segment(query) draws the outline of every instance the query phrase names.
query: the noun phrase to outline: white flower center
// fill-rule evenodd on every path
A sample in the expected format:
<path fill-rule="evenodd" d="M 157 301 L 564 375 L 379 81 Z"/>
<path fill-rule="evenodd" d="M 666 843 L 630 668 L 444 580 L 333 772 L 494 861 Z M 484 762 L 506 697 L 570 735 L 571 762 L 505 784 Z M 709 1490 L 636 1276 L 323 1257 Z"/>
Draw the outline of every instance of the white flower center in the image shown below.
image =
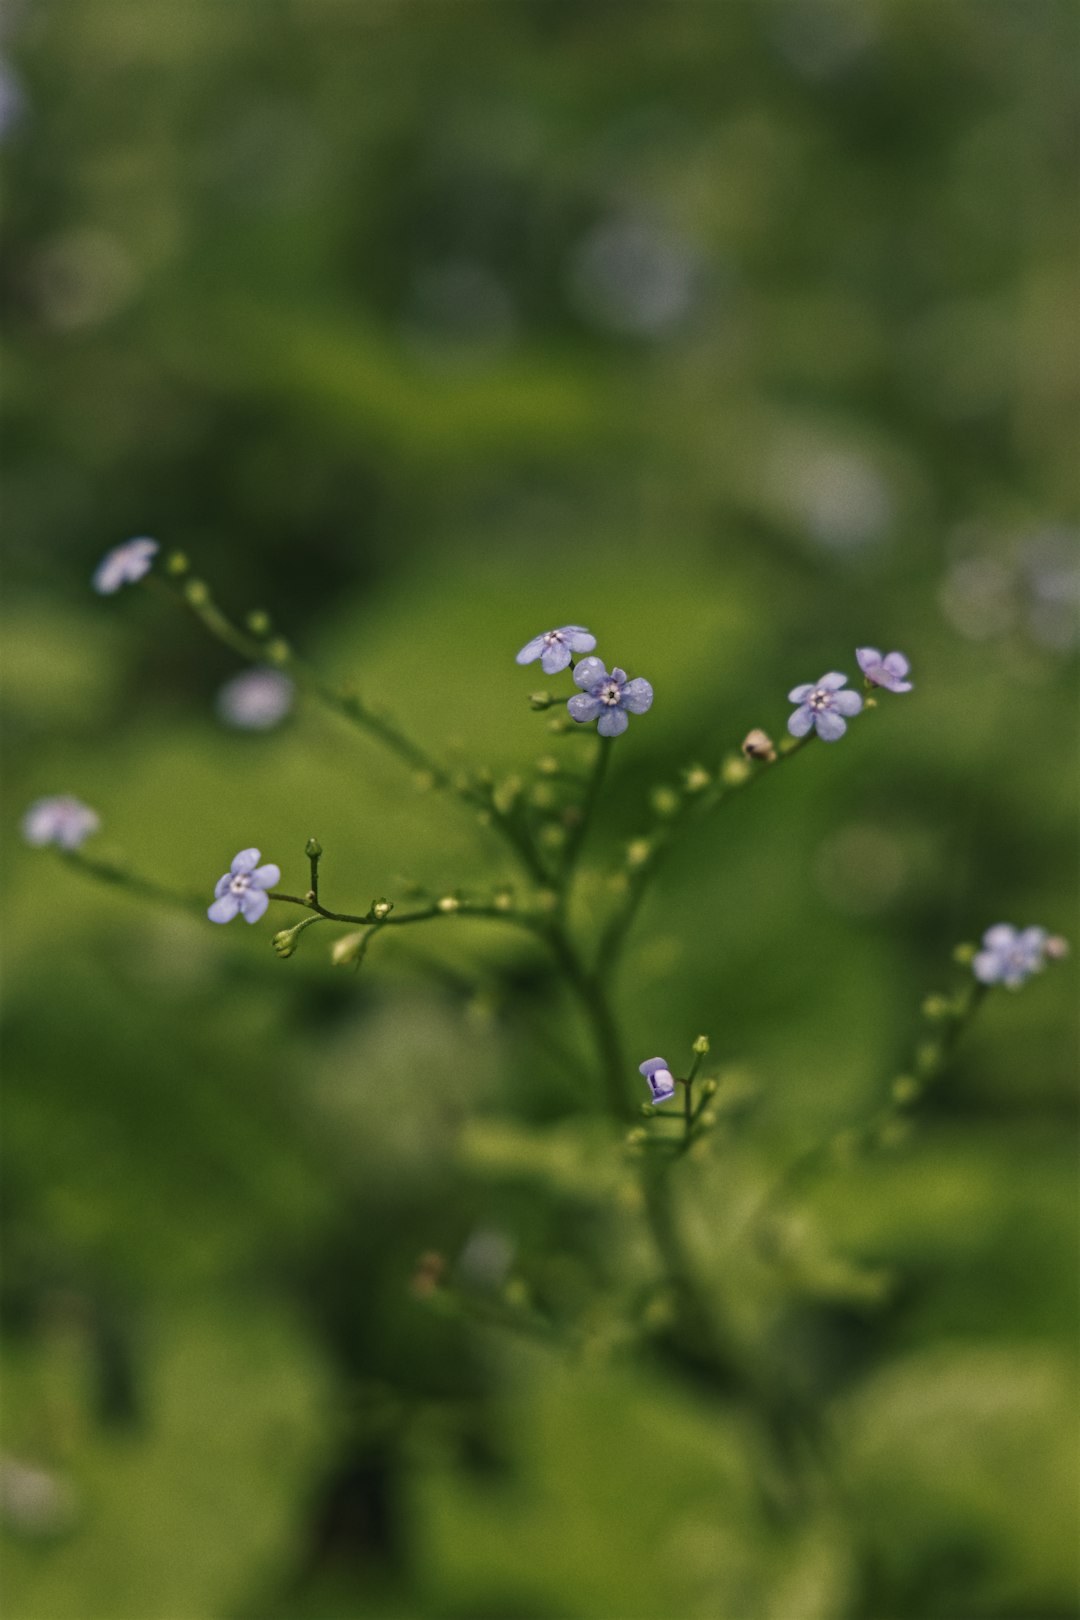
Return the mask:
<path fill-rule="evenodd" d="M 819 687 L 812 692 L 808 701 L 811 708 L 816 711 L 827 710 L 831 705 L 832 694 L 827 689 Z"/>
<path fill-rule="evenodd" d="M 238 895 L 246 891 L 251 886 L 251 878 L 250 874 L 241 873 L 233 876 L 229 886 L 231 892 Z"/>
<path fill-rule="evenodd" d="M 562 642 L 563 638 L 559 631 L 551 631 L 546 633 L 544 639 L 547 646 Z"/>
<path fill-rule="evenodd" d="M 602 702 L 609 706 L 615 706 L 619 703 L 621 688 L 617 682 L 611 681 L 603 687 L 599 695 Z"/>

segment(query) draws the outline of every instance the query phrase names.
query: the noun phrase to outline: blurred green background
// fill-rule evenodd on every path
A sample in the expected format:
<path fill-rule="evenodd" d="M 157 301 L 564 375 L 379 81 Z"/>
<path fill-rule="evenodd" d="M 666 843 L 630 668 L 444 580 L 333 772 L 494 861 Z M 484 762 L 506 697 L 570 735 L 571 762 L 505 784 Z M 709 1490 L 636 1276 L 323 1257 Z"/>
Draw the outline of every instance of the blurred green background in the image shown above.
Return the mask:
<path fill-rule="evenodd" d="M 1002 919 L 1076 934 L 1077 395 L 1076 10 L 1066 1 L 646 0 L 55 2 L 10 8 L 0 102 L 8 193 L 4 643 L 6 884 L 3 1580 L 11 1620 L 264 1620 L 309 1617 L 643 1620 L 1058 1620 L 1076 1612 L 1076 1347 L 1075 964 L 993 998 L 907 1145 L 814 1183 L 785 1279 L 748 1260 L 740 1234 L 748 1203 L 802 1145 L 870 1107 L 914 1040 L 922 994 L 956 982 L 950 948 Z M 213 699 L 238 662 L 150 592 L 95 598 L 88 577 L 104 550 L 135 533 L 184 549 L 234 612 L 262 606 L 321 667 L 391 707 L 447 758 L 528 773 L 538 755 L 575 749 L 528 709 L 516 648 L 548 623 L 581 622 L 658 696 L 620 746 L 587 864 L 612 871 L 647 818 L 650 787 L 786 721 L 785 692 L 872 644 L 909 653 L 917 686 L 692 832 L 641 917 L 618 992 L 629 1054 L 684 1056 L 702 1028 L 727 1079 L 758 1099 L 684 1178 L 685 1215 L 710 1286 L 828 1423 L 836 1494 L 779 1520 L 762 1511 L 744 1417 L 700 1387 L 640 1323 L 653 1272 L 624 1161 L 590 1119 L 588 1047 L 538 958 L 517 936 L 459 921 L 380 943 L 359 977 L 331 966 L 322 929 L 287 963 L 272 956 L 269 927 L 227 930 L 99 888 L 19 841 L 22 808 L 41 793 L 75 792 L 103 816 L 96 850 L 205 899 L 236 848 L 255 843 L 302 886 L 309 833 L 325 844 L 324 899 L 349 910 L 417 884 L 484 887 L 508 875 L 502 849 L 337 721 L 306 704 L 262 736 L 223 727 Z M 508 1287 L 559 1330 L 535 1345 L 479 1320 Z M 417 1261 L 436 1252 L 478 1309 L 461 1317 L 418 1295 Z"/>

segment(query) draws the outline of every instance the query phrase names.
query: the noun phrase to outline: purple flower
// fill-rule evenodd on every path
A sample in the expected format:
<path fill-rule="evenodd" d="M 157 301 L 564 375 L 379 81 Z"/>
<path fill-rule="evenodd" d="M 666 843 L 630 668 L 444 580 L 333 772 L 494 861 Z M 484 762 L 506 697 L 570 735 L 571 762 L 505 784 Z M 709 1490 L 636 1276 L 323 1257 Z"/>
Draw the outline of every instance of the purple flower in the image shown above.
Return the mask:
<path fill-rule="evenodd" d="M 647 1080 L 651 1093 L 651 1099 L 654 1104 L 663 1103 L 675 1095 L 676 1081 L 668 1068 L 665 1058 L 655 1057 L 639 1065 L 639 1071 Z"/>
<path fill-rule="evenodd" d="M 526 644 L 516 656 L 516 662 L 522 666 L 540 658 L 543 671 L 547 674 L 556 674 L 570 665 L 572 653 L 591 653 L 596 645 L 596 638 L 584 627 L 571 625 L 547 631 L 535 637 Z"/>
<path fill-rule="evenodd" d="M 273 864 L 259 866 L 260 850 L 249 848 L 238 853 L 233 860 L 229 871 L 220 878 L 215 887 L 215 901 L 208 909 L 208 918 L 215 923 L 224 924 L 241 914 L 250 925 L 256 923 L 267 910 L 269 900 L 267 891 L 280 880 L 280 868 Z"/>
<path fill-rule="evenodd" d="M 159 547 L 157 540 L 142 537 L 133 539 L 109 551 L 96 569 L 92 581 L 95 589 L 101 594 L 113 594 L 124 585 L 137 582 L 149 572 Z"/>
<path fill-rule="evenodd" d="M 651 707 L 653 700 L 652 684 L 640 677 L 629 681 L 625 671 L 617 667 L 608 674 L 602 660 L 596 657 L 588 657 L 578 662 L 573 675 L 575 683 L 584 690 L 568 700 L 567 708 L 575 722 L 586 723 L 598 718 L 598 734 L 605 737 L 615 737 L 628 729 L 628 713 L 643 714 Z"/>
<path fill-rule="evenodd" d="M 75 797 L 68 795 L 56 795 L 39 799 L 30 806 L 23 817 L 22 832 L 27 843 L 38 848 L 52 843 L 65 850 L 75 850 L 91 835 L 99 830 L 100 822 L 98 815 Z"/>
<path fill-rule="evenodd" d="M 897 693 L 904 693 L 913 690 L 912 683 L 906 679 L 910 669 L 909 660 L 901 653 L 894 650 L 883 657 L 878 649 L 865 647 L 856 649 L 856 658 L 865 678 L 873 684 Z"/>
<path fill-rule="evenodd" d="M 291 709 L 295 689 L 293 681 L 281 672 L 271 668 L 255 668 L 240 674 L 225 682 L 217 694 L 216 707 L 221 720 L 239 729 L 268 730 L 278 724 Z"/>
<path fill-rule="evenodd" d="M 789 701 L 799 705 L 788 721 L 788 730 L 794 737 L 803 737 L 814 727 L 822 741 L 834 741 L 839 739 L 847 730 L 845 718 L 859 713 L 863 706 L 863 699 L 858 693 L 848 690 L 841 690 L 846 684 L 848 676 L 837 672 L 826 673 L 818 682 L 797 686 L 788 693 Z"/>
<path fill-rule="evenodd" d="M 1032 926 L 1021 931 L 1008 924 L 998 924 L 989 929 L 983 934 L 982 949 L 973 959 L 972 968 L 975 976 L 982 984 L 991 985 L 1000 983 L 1012 989 L 1018 988 L 1026 978 L 1043 969 L 1048 936 L 1046 929 Z"/>

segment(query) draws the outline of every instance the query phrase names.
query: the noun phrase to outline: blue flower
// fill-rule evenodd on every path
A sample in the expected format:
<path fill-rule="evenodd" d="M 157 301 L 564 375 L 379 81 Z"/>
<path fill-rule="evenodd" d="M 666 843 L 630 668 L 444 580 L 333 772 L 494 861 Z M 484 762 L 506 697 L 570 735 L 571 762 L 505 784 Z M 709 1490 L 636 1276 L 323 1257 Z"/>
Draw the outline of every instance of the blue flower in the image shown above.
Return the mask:
<path fill-rule="evenodd" d="M 280 671 L 270 668 L 255 668 L 239 674 L 227 681 L 219 690 L 216 700 L 217 713 L 226 723 L 240 729 L 261 731 L 273 728 L 287 715 L 292 705 L 295 690 L 293 681 Z"/>
<path fill-rule="evenodd" d="M 567 707 L 572 718 L 579 723 L 588 723 L 598 718 L 598 734 L 605 737 L 616 737 L 628 728 L 628 713 L 643 714 L 652 706 L 653 690 L 649 682 L 641 678 L 628 680 L 625 670 L 617 668 L 608 673 L 601 658 L 589 657 L 579 661 L 574 671 L 574 682 L 584 690 L 568 700 Z"/>
<path fill-rule="evenodd" d="M 238 853 L 231 863 L 230 870 L 219 879 L 215 887 L 215 901 L 208 909 L 208 917 L 213 923 L 224 924 L 241 914 L 250 925 L 256 923 L 267 910 L 269 899 L 267 891 L 279 882 L 281 874 L 279 866 L 272 864 L 259 866 L 260 850 L 249 848 Z"/>
<path fill-rule="evenodd" d="M 572 653 L 591 653 L 596 645 L 596 638 L 584 627 L 571 625 L 547 631 L 533 638 L 516 654 L 516 662 L 522 666 L 540 658 L 543 671 L 549 675 L 560 672 L 570 664 Z"/>
<path fill-rule="evenodd" d="M 56 795 L 39 799 L 30 806 L 23 817 L 22 830 L 26 842 L 37 848 L 52 844 L 66 850 L 75 850 L 90 836 L 99 830 L 100 820 L 96 812 L 71 795 Z"/>
<path fill-rule="evenodd" d="M 109 551 L 95 570 L 92 581 L 95 589 L 101 594 L 113 594 L 124 585 L 137 582 L 149 572 L 159 548 L 157 540 L 142 537 L 133 539 Z"/>
<path fill-rule="evenodd" d="M 988 929 L 983 936 L 981 951 L 974 956 L 972 967 L 975 976 L 982 984 L 991 985 L 1000 983 L 1012 989 L 1018 988 L 1029 976 L 1043 969 L 1049 936 L 1045 929 L 1032 926 L 1021 931 L 1010 925 L 1000 924 Z"/>
<path fill-rule="evenodd" d="M 665 1058 L 655 1057 L 639 1065 L 639 1072 L 646 1078 L 650 1088 L 652 1103 L 657 1104 L 665 1102 L 675 1095 L 676 1081 L 668 1068 Z"/>
<path fill-rule="evenodd" d="M 856 649 L 856 658 L 865 678 L 873 684 L 896 693 L 904 693 L 913 690 L 913 684 L 906 678 L 910 670 L 909 660 L 902 653 L 895 651 L 883 656 L 878 649 L 865 647 Z"/>
<path fill-rule="evenodd" d="M 814 727 L 822 741 L 834 741 L 839 739 L 847 729 L 844 716 L 851 717 L 863 708 L 863 699 L 858 693 L 842 689 L 849 678 L 840 672 L 826 673 L 818 682 L 797 686 L 788 693 L 789 700 L 799 706 L 788 719 L 788 730 L 794 737 L 803 737 Z"/>

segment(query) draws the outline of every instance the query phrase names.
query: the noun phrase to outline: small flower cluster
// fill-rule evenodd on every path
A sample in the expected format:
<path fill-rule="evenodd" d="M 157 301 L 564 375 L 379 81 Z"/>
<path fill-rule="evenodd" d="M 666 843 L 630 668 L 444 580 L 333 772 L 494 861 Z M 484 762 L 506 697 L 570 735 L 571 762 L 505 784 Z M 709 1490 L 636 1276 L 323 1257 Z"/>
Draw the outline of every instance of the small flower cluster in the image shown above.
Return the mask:
<path fill-rule="evenodd" d="M 859 713 L 865 704 L 861 694 L 846 689 L 848 676 L 836 671 L 824 675 L 815 683 L 804 683 L 789 691 L 789 701 L 798 705 L 788 721 L 789 734 L 797 738 L 805 737 L 813 729 L 822 741 L 837 741 L 847 730 L 847 719 Z M 895 651 L 883 656 L 877 648 L 856 648 L 856 657 L 868 686 L 878 686 L 896 693 L 904 693 L 913 690 L 912 683 L 906 679 L 910 666 L 906 656 Z"/>
<path fill-rule="evenodd" d="M 22 825 L 23 836 L 27 843 L 36 847 L 51 845 L 70 851 L 78 849 L 87 838 L 100 830 L 100 820 L 95 811 L 71 795 L 53 795 L 36 800 L 24 814 Z"/>
<path fill-rule="evenodd" d="M 999 984 L 1011 989 L 1017 989 L 1032 975 L 1043 970 L 1047 960 L 1061 958 L 1069 952 L 1067 942 L 1059 936 L 1051 936 L 1045 928 L 1031 927 L 1020 930 L 1011 925 L 1002 923 L 991 927 L 983 935 L 982 948 L 972 959 L 972 971 L 979 982 L 988 986 Z"/>
<path fill-rule="evenodd" d="M 599 657 L 582 657 L 573 670 L 574 683 L 582 689 L 566 702 L 571 719 L 580 724 L 597 723 L 597 734 L 611 739 L 627 730 L 630 714 L 643 714 L 651 707 L 654 695 L 652 685 L 643 678 L 629 679 L 625 670 L 615 666 L 610 672 Z M 557 673 L 570 666 L 572 653 L 592 653 L 597 639 L 582 626 L 564 626 L 541 634 L 528 642 L 515 657 L 518 664 L 527 664 L 539 658 L 545 674 Z"/>

